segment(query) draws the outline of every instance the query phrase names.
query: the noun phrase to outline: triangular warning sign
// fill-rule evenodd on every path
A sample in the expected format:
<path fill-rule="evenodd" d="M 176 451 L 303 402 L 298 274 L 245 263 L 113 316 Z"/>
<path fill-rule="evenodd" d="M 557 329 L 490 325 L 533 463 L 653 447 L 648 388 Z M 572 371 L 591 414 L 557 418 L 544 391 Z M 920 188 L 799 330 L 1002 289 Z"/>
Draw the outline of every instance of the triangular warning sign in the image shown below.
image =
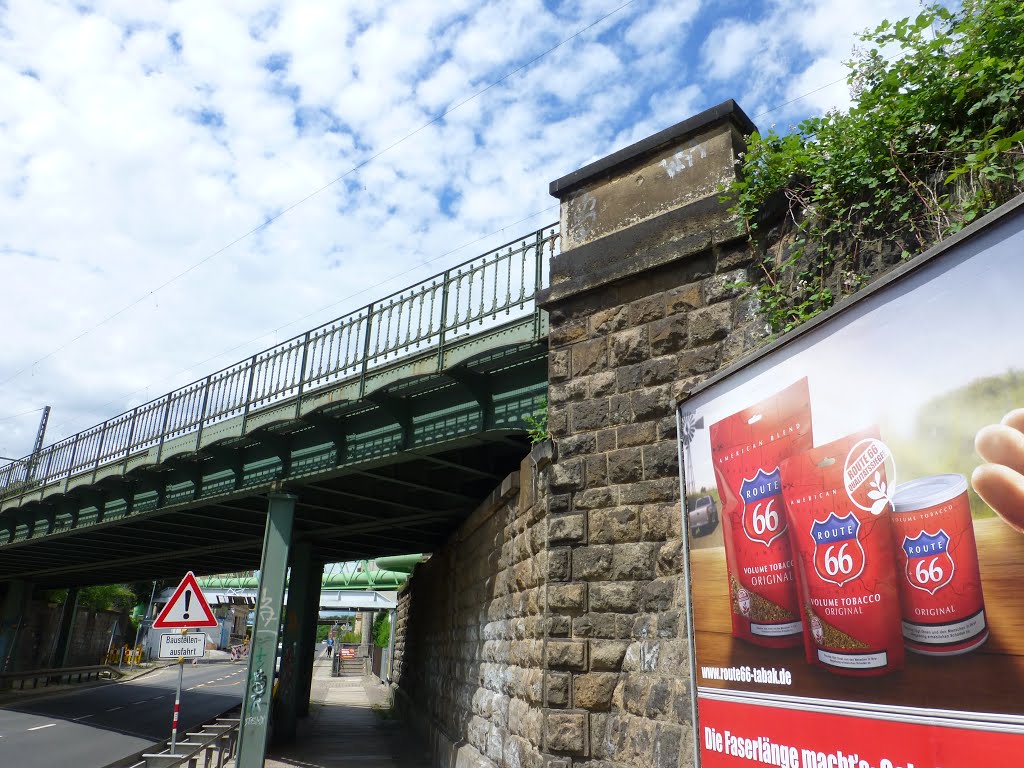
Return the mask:
<path fill-rule="evenodd" d="M 193 572 L 189 571 L 175 590 L 169 601 L 160 612 L 153 624 L 153 628 L 192 628 L 217 626 L 218 622 L 214 616 L 205 597 L 200 589 Z"/>

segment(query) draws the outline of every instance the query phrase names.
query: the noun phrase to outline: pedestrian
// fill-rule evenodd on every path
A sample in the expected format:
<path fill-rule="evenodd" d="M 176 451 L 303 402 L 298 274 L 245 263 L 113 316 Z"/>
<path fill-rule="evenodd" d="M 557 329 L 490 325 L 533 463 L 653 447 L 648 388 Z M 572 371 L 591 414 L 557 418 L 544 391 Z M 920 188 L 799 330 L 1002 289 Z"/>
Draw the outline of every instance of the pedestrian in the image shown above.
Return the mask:
<path fill-rule="evenodd" d="M 328 637 L 326 642 L 327 644 L 327 655 L 329 659 L 332 655 L 334 643 L 334 638 Z"/>

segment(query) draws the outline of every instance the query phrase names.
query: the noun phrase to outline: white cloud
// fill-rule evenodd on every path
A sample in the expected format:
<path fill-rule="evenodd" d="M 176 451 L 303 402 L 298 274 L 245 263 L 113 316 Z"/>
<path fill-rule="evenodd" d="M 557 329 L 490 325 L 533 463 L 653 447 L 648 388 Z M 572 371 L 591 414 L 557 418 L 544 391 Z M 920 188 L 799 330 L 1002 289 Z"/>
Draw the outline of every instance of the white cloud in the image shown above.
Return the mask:
<path fill-rule="evenodd" d="M 873 23 L 898 5 L 869 0 L 852 11 L 834 2 L 785 0 L 753 11 L 744 23 L 726 17 L 705 44 L 707 15 L 698 0 L 651 0 L 631 5 L 421 130 L 417 129 L 619 6 L 618 0 L 542 1 L 397 0 L 386 5 L 312 0 L 176 0 L 10 0 L 0 6 L 0 264 L 5 300 L 0 306 L 5 342 L 0 367 L 0 388 L 0 418 L 46 404 L 54 406 L 50 439 L 93 425 L 118 412 L 556 219 L 555 209 L 509 226 L 556 203 L 547 193 L 548 181 L 732 96 L 749 110 L 830 76 L 852 45 L 851 26 Z M 0 422 L 0 455 L 24 454 L 31 446 L 37 414 Z M 345 178 L 212 259 L 194 265 L 339 176 Z M 352 168 L 404 137 L 401 143 L 352 173 Z M 121 313 L 79 339 L 74 338 L 117 312 Z M 763 25 L 790 13 L 786 25 Z"/>
<path fill-rule="evenodd" d="M 717 80 L 726 80 L 742 74 L 748 77 L 752 75 L 747 68 L 756 53 L 763 51 L 767 37 L 756 24 L 729 19 L 712 30 L 703 44 L 701 52 L 705 69 L 710 76 Z"/>
<path fill-rule="evenodd" d="M 850 59 L 860 33 L 876 26 L 884 19 L 892 20 L 915 15 L 921 10 L 919 0 L 867 0 L 852 4 L 843 0 L 771 0 L 760 5 L 747 8 L 742 18 L 727 16 L 710 30 L 701 48 L 702 71 L 716 83 L 731 85 L 735 91 L 735 98 L 747 107 L 751 115 L 769 111 L 765 126 L 777 122 L 782 125 L 809 114 L 820 114 L 831 108 L 846 108 L 850 102 L 845 83 L 846 69 L 842 63 Z"/>
<path fill-rule="evenodd" d="M 675 47 L 687 41 L 690 28 L 700 9 L 700 0 L 680 0 L 680 2 L 667 5 L 655 5 L 647 8 L 631 22 L 625 34 L 626 41 L 639 51 L 649 51 L 664 47 Z"/>

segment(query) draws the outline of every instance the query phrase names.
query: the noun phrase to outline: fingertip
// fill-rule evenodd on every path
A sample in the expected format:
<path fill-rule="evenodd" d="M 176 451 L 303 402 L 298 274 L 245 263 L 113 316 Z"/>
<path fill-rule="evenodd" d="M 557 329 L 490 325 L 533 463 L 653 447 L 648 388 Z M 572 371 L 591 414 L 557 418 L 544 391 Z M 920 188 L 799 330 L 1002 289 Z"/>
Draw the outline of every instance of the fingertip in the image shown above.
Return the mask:
<path fill-rule="evenodd" d="M 979 479 L 984 484 L 986 476 L 986 470 L 987 464 L 981 464 L 974 469 L 971 475 L 970 482 L 972 487 L 977 486 Z"/>
<path fill-rule="evenodd" d="M 998 462 L 999 447 L 1001 444 L 1001 437 L 1005 430 L 1005 426 L 1001 425 L 987 425 L 978 430 L 976 434 L 974 443 L 976 452 L 981 458 L 987 462 Z"/>
<path fill-rule="evenodd" d="M 1024 408 L 1020 408 L 1009 411 L 1001 420 L 1001 424 L 1008 426 L 1019 431 L 1024 432 Z"/>
<path fill-rule="evenodd" d="M 978 496 L 1009 525 L 1019 531 L 1024 532 L 1024 476 L 1010 468 L 1000 464 L 981 464 L 972 471 L 971 484 Z"/>

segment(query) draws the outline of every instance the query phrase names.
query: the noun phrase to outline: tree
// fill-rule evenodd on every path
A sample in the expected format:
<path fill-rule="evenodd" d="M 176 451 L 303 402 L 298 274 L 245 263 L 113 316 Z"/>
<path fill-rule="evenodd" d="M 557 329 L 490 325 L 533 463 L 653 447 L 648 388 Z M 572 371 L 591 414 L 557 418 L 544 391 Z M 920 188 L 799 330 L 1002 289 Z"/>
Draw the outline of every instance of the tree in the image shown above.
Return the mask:
<path fill-rule="evenodd" d="M 739 180 L 732 187 L 734 209 L 753 240 L 761 241 L 762 214 L 773 204 L 780 204 L 793 235 L 784 249 L 762 253 L 755 288 L 761 311 L 773 331 L 786 331 L 829 307 L 845 293 L 855 291 L 886 266 L 920 252 L 1024 190 L 1024 5 L 1017 0 L 964 0 L 957 13 L 933 4 L 915 18 L 883 23 L 860 37 L 865 45 L 848 64 L 852 103 L 848 112 L 835 111 L 803 122 L 793 134 L 779 135 L 774 130 L 751 136 Z"/>
<path fill-rule="evenodd" d="M 387 612 L 381 611 L 376 614 L 372 627 L 373 641 L 375 646 L 379 648 L 385 648 L 389 646 L 390 640 L 390 619 Z"/>

